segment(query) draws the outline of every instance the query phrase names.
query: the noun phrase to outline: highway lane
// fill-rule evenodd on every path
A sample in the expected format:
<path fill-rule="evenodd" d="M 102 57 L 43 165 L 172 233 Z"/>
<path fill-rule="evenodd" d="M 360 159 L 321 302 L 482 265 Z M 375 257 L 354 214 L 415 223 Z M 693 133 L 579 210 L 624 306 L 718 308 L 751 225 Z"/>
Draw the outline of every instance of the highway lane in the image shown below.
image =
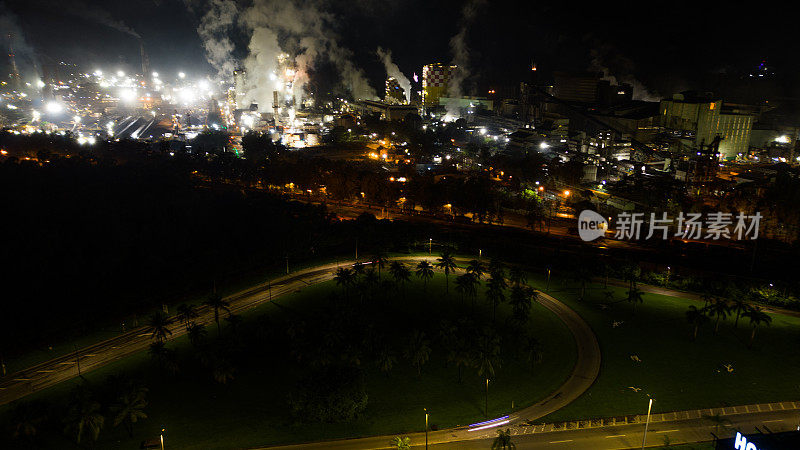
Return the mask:
<path fill-rule="evenodd" d="M 669 420 L 650 424 L 648 428 L 646 447 L 662 447 L 667 437 L 671 445 L 712 441 L 715 435 L 721 438 L 731 437 L 738 430 L 745 434 L 791 431 L 797 428 L 800 411 L 796 409 L 759 412 L 725 416 L 729 422 L 719 426 L 705 417 Z M 512 440 L 519 449 L 609 450 L 641 448 L 644 431 L 644 422 L 635 424 L 576 429 L 562 431 L 540 432 L 533 430 L 520 428 L 512 429 Z M 440 449 L 486 449 L 490 447 L 495 436 L 483 439 L 436 444 L 430 447 Z"/>

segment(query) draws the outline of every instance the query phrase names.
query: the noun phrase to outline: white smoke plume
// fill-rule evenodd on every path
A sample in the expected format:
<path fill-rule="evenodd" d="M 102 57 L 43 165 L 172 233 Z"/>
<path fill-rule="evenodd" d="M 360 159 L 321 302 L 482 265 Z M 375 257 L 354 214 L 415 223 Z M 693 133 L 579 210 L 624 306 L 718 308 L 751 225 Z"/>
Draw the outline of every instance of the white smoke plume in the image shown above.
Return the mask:
<path fill-rule="evenodd" d="M 597 71 L 603 73 L 603 78 L 613 84 L 627 83 L 631 85 L 633 89 L 633 99 L 637 100 L 652 101 L 658 101 L 662 98 L 658 93 L 653 91 L 640 81 L 633 75 L 635 64 L 612 47 L 608 45 L 604 45 L 591 50 L 591 58 L 590 70 Z M 610 69 L 607 65 L 612 65 L 616 70 Z"/>
<path fill-rule="evenodd" d="M 252 33 L 249 45 L 250 54 L 245 62 L 251 88 L 248 95 L 261 105 L 271 105 L 274 80 L 266 88 L 262 86 L 263 76 L 249 77 L 254 72 L 273 73 L 276 69 L 276 64 L 279 54 L 286 53 L 293 59 L 295 67 L 292 77 L 293 93 L 298 104 L 302 97 L 309 74 L 316 64 L 326 60 L 336 67 L 346 88 L 354 98 L 376 98 L 375 91 L 368 83 L 362 70 L 353 64 L 353 53 L 339 44 L 337 35 L 333 30 L 336 17 L 331 13 L 324 11 L 320 1 L 255 0 L 252 6 L 242 13 L 242 24 Z"/>
<path fill-rule="evenodd" d="M 458 67 L 452 73 L 448 82 L 448 97 L 454 100 L 445 105 L 449 116 L 455 117 L 459 114 L 458 107 L 458 103 L 455 99 L 462 97 L 462 83 L 470 74 L 470 69 L 469 65 L 470 61 L 469 48 L 467 42 L 468 27 L 473 22 L 485 0 L 471 0 L 463 7 L 459 32 L 451 38 L 449 43 L 453 58 L 451 64 Z"/>
<path fill-rule="evenodd" d="M 96 22 L 103 25 L 129 35 L 138 39 L 142 37 L 133 29 L 121 21 L 112 17 L 108 12 L 88 4 L 80 0 L 67 0 L 61 2 L 62 11 L 80 18 Z"/>
<path fill-rule="evenodd" d="M 22 79 L 29 79 L 33 77 L 39 80 L 39 63 L 35 52 L 25 39 L 23 30 L 19 24 L 17 16 L 0 3 L 0 43 L 3 54 L 8 53 L 9 47 L 13 48 L 15 56 L 15 60 Z"/>
<path fill-rule="evenodd" d="M 385 50 L 378 46 L 377 54 L 384 66 L 388 76 L 395 78 L 400 86 L 403 90 L 406 98 L 406 103 L 410 103 L 411 88 L 411 84 L 408 78 L 402 73 L 397 65 L 392 60 L 392 55 L 391 50 Z"/>
<path fill-rule="evenodd" d="M 239 12 L 236 3 L 231 0 L 212 0 L 204 5 L 204 12 L 197 29 L 198 34 L 202 41 L 204 47 L 207 60 L 217 72 L 218 81 L 230 79 L 236 67 L 236 62 L 233 56 L 234 45 L 230 38 L 231 32 L 237 20 Z"/>

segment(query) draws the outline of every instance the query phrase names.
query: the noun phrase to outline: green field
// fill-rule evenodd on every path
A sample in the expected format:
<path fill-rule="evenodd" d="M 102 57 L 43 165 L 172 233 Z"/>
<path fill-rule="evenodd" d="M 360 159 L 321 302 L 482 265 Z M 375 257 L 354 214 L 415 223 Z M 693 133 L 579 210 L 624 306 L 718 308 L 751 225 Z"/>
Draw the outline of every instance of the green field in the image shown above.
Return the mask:
<path fill-rule="evenodd" d="M 156 436 L 163 426 L 168 445 L 173 448 L 237 448 L 271 444 L 420 431 L 425 428 L 423 408 L 429 409 L 431 427 L 442 428 L 472 423 L 484 419 L 484 382 L 472 368 L 465 369 L 463 383 L 458 384 L 456 367 L 445 367 L 446 353 L 434 344 L 430 362 L 423 366 L 421 376 L 400 358 L 388 377 L 373 368 L 367 370 L 368 407 L 355 422 L 344 424 L 310 424 L 297 422 L 288 411 L 287 396 L 302 374 L 294 360 L 273 358 L 269 347 L 247 347 L 250 357 L 237 368 L 235 379 L 223 385 L 214 381 L 208 368 L 201 366 L 185 337 L 168 344 L 178 350 L 180 371 L 176 376 L 166 375 L 155 366 L 146 354 L 140 354 L 88 374 L 86 382 L 99 387 L 108 375 L 122 373 L 139 380 L 149 388 L 147 413 L 149 418 L 134 428 L 134 439 L 129 439 L 122 427 L 113 428 L 109 418 L 96 446 L 102 448 L 136 448 L 143 438 Z M 490 387 L 489 406 L 490 416 L 504 414 L 534 403 L 554 390 L 567 378 L 575 362 L 574 340 L 566 327 L 549 310 L 534 304 L 530 325 L 543 347 L 543 360 L 532 372 L 529 365 L 512 354 L 503 354 L 502 365 Z M 424 324 L 433 325 L 459 307 L 461 300 L 457 294 L 444 295 L 444 276 L 438 273 L 425 289 L 418 280 L 409 285 L 406 295 L 396 297 L 410 313 L 396 322 L 398 335 Z M 277 300 L 277 305 L 264 305 L 243 315 L 244 321 L 239 327 L 260 327 L 265 314 L 271 324 L 294 315 L 301 316 L 321 307 L 331 290 L 339 290 L 332 281 L 307 288 Z M 51 404 L 65 404 L 67 391 L 79 381 L 71 381 L 32 396 L 27 400 L 42 399 Z M 76 446 L 60 433 L 50 432 L 43 437 L 50 447 L 69 448 Z M 491 311 L 479 295 L 476 313 L 485 323 L 491 321 Z M 506 304 L 499 309 L 498 322 L 502 323 L 508 312 Z M 209 327 L 209 337 L 217 336 L 214 327 Z M 7 414 L 9 407 L 3 407 L 0 414 Z M 223 324 L 223 333 L 231 333 Z"/>
<path fill-rule="evenodd" d="M 759 327 L 752 348 L 748 348 L 751 328 L 746 317 L 739 320 L 738 328 L 734 328 L 734 316 L 721 321 L 718 334 L 714 335 L 714 319 L 699 330 L 696 342 L 691 341 L 692 326 L 687 322 L 685 314 L 690 304 L 702 308 L 702 303 L 680 298 L 645 293 L 642 302 L 634 307 L 625 300 L 627 289 L 609 288 L 614 294 L 614 301 L 606 301 L 603 284 L 590 285 L 586 300 L 580 301 L 575 282 L 553 278 L 550 293 L 577 311 L 590 325 L 598 337 L 603 357 L 601 372 L 596 382 L 584 395 L 563 409 L 541 420 L 548 421 L 615 416 L 646 412 L 649 394 L 654 398 L 654 411 L 659 412 L 800 399 L 800 355 L 797 351 L 800 334 L 800 318 L 783 315 L 772 315 L 772 325 Z M 546 283 L 538 277 L 532 284 L 544 288 Z M 613 328 L 613 321 L 623 321 L 617 328 Z M 630 358 L 635 355 L 642 361 L 637 363 Z M 734 371 L 730 372 L 723 366 L 729 364 Z M 629 387 L 642 389 L 638 393 Z"/>

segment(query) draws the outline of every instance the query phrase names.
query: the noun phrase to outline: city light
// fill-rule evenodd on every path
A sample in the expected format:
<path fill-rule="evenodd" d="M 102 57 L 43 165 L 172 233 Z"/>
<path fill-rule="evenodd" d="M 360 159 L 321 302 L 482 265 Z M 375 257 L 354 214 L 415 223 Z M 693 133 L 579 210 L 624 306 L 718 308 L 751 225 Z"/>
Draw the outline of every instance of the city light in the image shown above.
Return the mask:
<path fill-rule="evenodd" d="M 57 114 L 63 111 L 64 108 L 63 105 L 57 102 L 48 102 L 45 107 L 46 111 L 49 113 L 53 114 Z"/>

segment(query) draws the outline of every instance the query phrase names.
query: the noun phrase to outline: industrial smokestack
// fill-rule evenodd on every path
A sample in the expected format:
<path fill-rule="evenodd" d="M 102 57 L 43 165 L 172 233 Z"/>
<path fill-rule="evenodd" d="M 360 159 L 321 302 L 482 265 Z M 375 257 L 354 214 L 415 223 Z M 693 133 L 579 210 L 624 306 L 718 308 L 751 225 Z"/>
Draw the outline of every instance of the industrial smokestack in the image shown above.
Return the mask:
<path fill-rule="evenodd" d="M 141 64 L 142 68 L 142 75 L 145 80 L 149 80 L 151 75 L 150 74 L 149 58 L 146 52 L 144 46 L 143 41 L 140 37 L 139 41 L 140 45 Z"/>
<path fill-rule="evenodd" d="M 14 52 L 13 47 L 13 36 L 10 32 L 8 35 L 9 44 L 9 52 L 8 54 L 9 58 L 9 62 L 11 69 L 11 77 L 14 83 L 18 86 L 21 78 L 16 64 Z"/>

